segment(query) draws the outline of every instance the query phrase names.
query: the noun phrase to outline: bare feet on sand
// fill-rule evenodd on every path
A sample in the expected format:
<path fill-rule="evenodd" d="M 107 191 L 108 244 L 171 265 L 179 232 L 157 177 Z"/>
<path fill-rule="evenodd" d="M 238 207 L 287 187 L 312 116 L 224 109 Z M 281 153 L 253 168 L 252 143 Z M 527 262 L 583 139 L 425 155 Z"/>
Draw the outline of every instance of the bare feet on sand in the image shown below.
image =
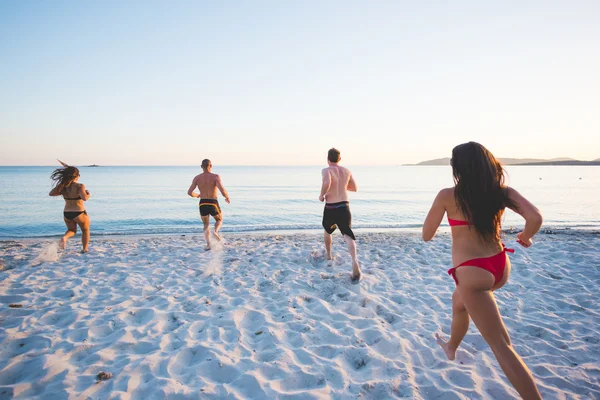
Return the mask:
<path fill-rule="evenodd" d="M 82 249 L 81 253 L 86 253 L 90 251 L 87 249 Z"/>
<path fill-rule="evenodd" d="M 357 282 L 360 280 L 361 274 L 358 262 L 354 260 L 353 265 L 353 269 L 351 279 L 353 282 Z"/>
<path fill-rule="evenodd" d="M 449 343 L 442 339 L 439 333 L 436 333 L 436 338 L 437 342 L 444 351 L 450 361 L 455 359 L 456 352 L 456 349 L 452 350 L 453 349 L 450 349 Z"/>
<path fill-rule="evenodd" d="M 217 239 L 215 240 L 220 241 L 221 239 L 220 235 L 217 233 L 219 232 L 213 231 L 213 236 Z"/>
<path fill-rule="evenodd" d="M 60 239 L 58 243 L 60 249 L 66 249 L 66 240 L 64 237 Z"/>
<path fill-rule="evenodd" d="M 327 252 L 326 250 L 325 255 L 325 259 L 329 260 L 333 260 L 333 256 L 331 252 Z"/>

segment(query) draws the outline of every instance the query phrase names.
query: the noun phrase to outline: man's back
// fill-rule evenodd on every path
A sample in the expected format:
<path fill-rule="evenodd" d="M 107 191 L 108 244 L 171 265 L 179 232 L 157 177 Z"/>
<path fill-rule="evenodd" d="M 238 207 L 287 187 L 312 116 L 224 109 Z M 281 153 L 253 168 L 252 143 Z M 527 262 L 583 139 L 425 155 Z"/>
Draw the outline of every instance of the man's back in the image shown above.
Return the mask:
<path fill-rule="evenodd" d="M 347 189 L 352 190 L 353 188 L 349 184 L 352 179 L 352 173 L 347 169 L 338 165 L 333 165 L 323 169 L 323 178 L 325 182 L 329 178 L 330 186 L 326 196 L 326 203 L 335 203 L 344 201 L 348 201 L 348 196 Z"/>
<path fill-rule="evenodd" d="M 219 176 L 216 174 L 208 172 L 204 172 L 195 177 L 195 181 L 198 188 L 200 192 L 200 197 L 204 198 L 217 199 L 217 187 Z"/>

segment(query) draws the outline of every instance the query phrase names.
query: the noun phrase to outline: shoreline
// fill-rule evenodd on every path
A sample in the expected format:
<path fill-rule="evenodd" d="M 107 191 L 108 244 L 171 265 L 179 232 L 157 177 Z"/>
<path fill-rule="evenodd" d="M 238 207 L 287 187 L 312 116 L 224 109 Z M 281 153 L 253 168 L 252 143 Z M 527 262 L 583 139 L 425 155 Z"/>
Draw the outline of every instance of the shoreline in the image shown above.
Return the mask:
<path fill-rule="evenodd" d="M 251 236 L 263 235 L 268 236 L 281 235 L 285 236 L 302 235 L 318 235 L 323 233 L 323 228 L 319 229 L 290 229 L 272 230 L 220 231 L 221 236 L 242 236 L 246 235 Z M 125 239 L 130 238 L 135 239 L 161 237 L 178 237 L 199 236 L 203 238 L 203 231 L 197 232 L 169 233 L 159 233 L 103 234 L 91 234 L 91 238 L 100 240 L 107 239 Z M 421 228 L 353 228 L 353 232 L 372 233 L 420 233 Z M 51 236 L 23 237 L 10 237 L 0 238 L 0 242 L 30 241 L 51 240 L 62 238 L 62 233 Z M 442 227 L 439 232 L 450 232 L 449 228 Z M 81 237 L 79 231 L 76 236 L 70 240 L 76 240 Z"/>
<path fill-rule="evenodd" d="M 284 235 L 288 236 L 295 235 L 315 235 L 324 233 L 322 228 L 310 228 L 308 229 L 275 229 L 235 231 L 221 230 L 221 235 L 229 236 L 232 235 L 238 236 L 243 235 Z M 593 226 L 553 226 L 543 227 L 537 235 L 557 235 L 561 234 L 568 235 L 600 235 L 600 226 L 595 225 Z M 203 231 L 193 232 L 171 233 L 128 233 L 94 234 L 92 229 L 91 236 L 91 240 L 98 240 L 116 238 L 171 237 L 202 236 Z M 354 232 L 359 234 L 364 233 L 399 233 L 416 234 L 421 232 L 422 227 L 394 227 L 392 228 L 353 228 Z M 39 241 L 60 239 L 64 233 L 58 233 L 55 235 L 19 237 L 0 237 L 0 243 L 4 242 L 27 241 Z M 522 230 L 522 226 L 514 228 L 512 227 L 502 229 L 503 234 L 516 234 Z M 450 227 L 448 226 L 440 226 L 437 233 L 450 233 Z M 76 240 L 81 237 L 79 231 L 76 236 L 72 240 Z"/>

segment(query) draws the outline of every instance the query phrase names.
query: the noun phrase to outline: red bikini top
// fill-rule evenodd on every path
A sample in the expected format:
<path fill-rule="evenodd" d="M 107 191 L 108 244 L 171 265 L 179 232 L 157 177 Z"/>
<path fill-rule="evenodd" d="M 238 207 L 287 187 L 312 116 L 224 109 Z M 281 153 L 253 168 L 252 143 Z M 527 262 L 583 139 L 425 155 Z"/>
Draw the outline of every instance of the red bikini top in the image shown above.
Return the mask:
<path fill-rule="evenodd" d="M 470 225 L 469 221 L 459 220 L 448 218 L 448 222 L 450 226 L 468 226 Z"/>

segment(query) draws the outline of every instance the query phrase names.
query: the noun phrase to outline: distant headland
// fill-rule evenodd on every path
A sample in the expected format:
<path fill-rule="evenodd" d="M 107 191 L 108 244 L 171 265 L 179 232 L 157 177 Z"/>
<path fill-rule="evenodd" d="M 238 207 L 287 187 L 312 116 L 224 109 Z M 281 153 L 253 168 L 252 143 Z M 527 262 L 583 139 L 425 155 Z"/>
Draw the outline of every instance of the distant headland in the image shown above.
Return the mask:
<path fill-rule="evenodd" d="M 600 166 L 600 158 L 590 161 L 585 161 L 568 158 L 540 159 L 534 159 L 502 158 L 497 159 L 504 165 L 536 166 Z M 424 161 L 417 164 L 410 164 L 408 165 L 429 166 L 450 165 L 450 157 L 442 158 Z"/>

